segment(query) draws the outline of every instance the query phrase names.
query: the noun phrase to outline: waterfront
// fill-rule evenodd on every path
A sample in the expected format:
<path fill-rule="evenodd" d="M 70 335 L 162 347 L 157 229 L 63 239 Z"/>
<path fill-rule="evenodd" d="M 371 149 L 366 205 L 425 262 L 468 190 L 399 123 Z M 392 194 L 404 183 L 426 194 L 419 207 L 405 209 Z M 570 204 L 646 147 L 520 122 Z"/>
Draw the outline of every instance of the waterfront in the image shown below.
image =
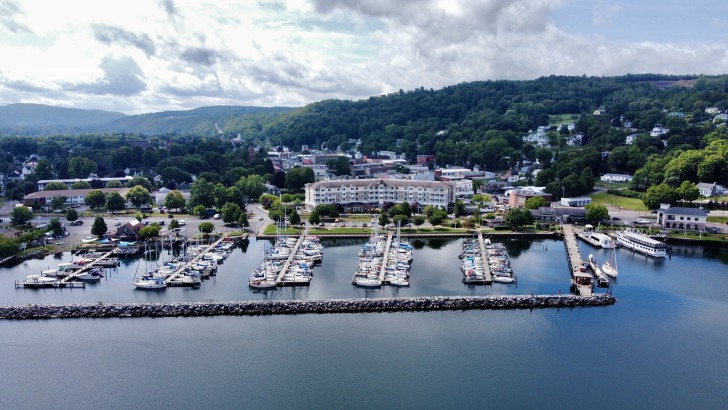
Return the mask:
<path fill-rule="evenodd" d="M 101 401 L 104 408 L 505 408 L 636 408 L 723 408 L 727 398 L 724 373 L 728 360 L 721 352 L 728 332 L 727 250 L 695 247 L 674 247 L 672 260 L 657 261 L 618 250 L 620 282 L 613 290 L 620 302 L 608 308 L 519 311 L 488 311 L 204 318 L 76 320 L 0 322 L 4 362 L 0 372 L 0 405 L 4 408 L 98 408 Z M 310 288 L 284 288 L 271 293 L 252 293 L 247 287 L 247 277 L 262 255 L 263 243 L 252 240 L 244 253 L 237 248 L 221 267 L 218 276 L 197 289 L 172 288 L 162 292 L 136 292 L 130 284 L 137 261 L 130 262 L 95 286 L 81 289 L 14 290 L 13 275 L 26 275 L 47 268 L 48 261 L 35 261 L 0 271 L 0 295 L 2 304 L 124 301 L 218 300 L 390 296 L 396 292 L 386 287 L 378 291 L 355 289 L 350 283 L 359 241 L 338 240 L 326 245 L 323 265 L 317 268 Z M 410 287 L 398 290 L 401 296 L 554 293 L 568 290 L 568 271 L 562 242 L 552 241 L 505 241 L 519 286 L 467 287 L 462 284 L 457 261 L 461 240 L 416 241 Z M 580 243 L 583 256 L 593 253 L 601 262 L 607 253 Z"/>

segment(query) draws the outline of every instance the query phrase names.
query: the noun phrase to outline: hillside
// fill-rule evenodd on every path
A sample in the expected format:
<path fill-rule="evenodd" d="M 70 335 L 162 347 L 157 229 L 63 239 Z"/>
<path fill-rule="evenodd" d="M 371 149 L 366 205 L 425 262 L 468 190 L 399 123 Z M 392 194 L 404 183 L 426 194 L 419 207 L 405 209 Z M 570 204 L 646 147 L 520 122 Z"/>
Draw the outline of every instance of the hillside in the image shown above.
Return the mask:
<path fill-rule="evenodd" d="M 0 131 L 9 132 L 26 132 L 65 131 L 94 126 L 123 118 L 126 114 L 99 110 L 91 110 L 57 107 L 39 104 L 27 104 L 19 103 L 0 106 Z"/>

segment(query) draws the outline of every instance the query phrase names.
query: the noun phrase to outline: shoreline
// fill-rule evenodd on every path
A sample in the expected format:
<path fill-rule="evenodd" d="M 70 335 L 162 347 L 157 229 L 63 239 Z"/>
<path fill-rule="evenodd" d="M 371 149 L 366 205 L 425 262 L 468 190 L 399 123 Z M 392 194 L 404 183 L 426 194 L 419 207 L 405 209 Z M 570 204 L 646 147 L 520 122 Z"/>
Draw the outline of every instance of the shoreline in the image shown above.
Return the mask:
<path fill-rule="evenodd" d="M 609 294 L 600 294 L 587 297 L 566 294 L 558 295 L 467 296 L 353 299 L 290 300 L 209 302 L 131 303 L 51 305 L 0 305 L 0 319 L 9 320 L 68 319 L 91 318 L 125 318 L 144 317 L 148 318 L 175 317 L 248 316 L 310 314 L 365 313 L 461 310 L 500 310 L 593 307 L 610 306 L 617 302 L 616 298 Z"/>

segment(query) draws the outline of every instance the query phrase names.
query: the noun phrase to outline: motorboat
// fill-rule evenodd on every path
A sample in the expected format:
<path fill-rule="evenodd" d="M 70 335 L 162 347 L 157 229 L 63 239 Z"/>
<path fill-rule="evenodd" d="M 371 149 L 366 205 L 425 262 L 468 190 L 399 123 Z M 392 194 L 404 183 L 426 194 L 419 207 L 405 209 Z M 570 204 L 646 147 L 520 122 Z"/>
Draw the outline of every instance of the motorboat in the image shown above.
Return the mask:
<path fill-rule="evenodd" d="M 59 279 L 52 277 L 44 276 L 40 274 L 33 274 L 35 275 L 30 275 L 21 283 L 26 287 L 35 287 L 39 288 L 46 287 L 59 287 L 61 283 Z"/>
<path fill-rule="evenodd" d="M 511 284 L 516 282 L 516 278 L 513 276 L 506 276 L 497 275 L 493 276 L 493 282 L 507 284 Z"/>
<path fill-rule="evenodd" d="M 164 289 L 168 286 L 165 281 L 162 277 L 151 275 L 145 275 L 133 281 L 134 286 L 138 289 Z"/>
<path fill-rule="evenodd" d="M 91 269 L 76 275 L 75 277 L 80 280 L 92 282 L 93 281 L 98 281 L 104 276 L 102 270 L 98 269 Z"/>

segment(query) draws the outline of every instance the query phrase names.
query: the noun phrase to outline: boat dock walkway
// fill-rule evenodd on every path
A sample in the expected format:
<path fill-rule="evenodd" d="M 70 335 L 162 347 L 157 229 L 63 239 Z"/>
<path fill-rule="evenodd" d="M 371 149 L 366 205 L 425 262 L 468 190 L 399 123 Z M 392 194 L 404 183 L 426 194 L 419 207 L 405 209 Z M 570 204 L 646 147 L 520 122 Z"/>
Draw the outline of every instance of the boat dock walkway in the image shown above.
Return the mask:
<path fill-rule="evenodd" d="M 481 260 L 483 267 L 484 284 L 493 284 L 493 278 L 490 269 L 490 262 L 488 254 L 485 247 L 485 241 L 482 232 L 478 230 L 478 238 L 480 250 Z"/>
<path fill-rule="evenodd" d="M 380 281 L 384 282 L 384 278 L 387 270 L 387 263 L 389 255 L 392 240 L 393 236 L 393 232 L 391 230 L 387 232 L 387 237 L 382 261 L 382 265 L 380 269 L 379 278 Z"/>
<path fill-rule="evenodd" d="M 284 278 L 288 272 L 291 264 L 296 257 L 298 249 L 303 241 L 305 234 L 301 233 L 293 248 L 292 248 L 288 257 L 278 275 L 276 279 L 276 284 L 280 286 L 287 286 L 296 285 L 295 280 L 289 281 L 284 280 Z"/>
<path fill-rule="evenodd" d="M 109 259 L 112 253 L 113 252 L 109 251 L 101 255 L 96 258 L 91 262 L 81 267 L 81 268 L 70 273 L 65 277 L 61 279 L 60 283 L 63 285 L 64 284 L 72 283 L 73 279 L 76 279 L 78 275 L 98 266 L 103 265 L 102 261 Z M 115 267 L 119 265 L 114 265 Z"/>
<path fill-rule="evenodd" d="M 584 260 L 581 254 L 577 243 L 573 225 L 569 224 L 562 224 L 563 234 L 572 285 L 582 296 L 591 296 L 591 284 L 592 276 L 584 271 L 583 266 Z"/>
<path fill-rule="evenodd" d="M 602 247 L 599 241 L 595 239 L 590 235 L 588 235 L 582 230 L 578 229 L 574 229 L 577 237 L 587 243 L 596 248 L 602 248 Z"/>
<path fill-rule="evenodd" d="M 211 251 L 218 245 L 226 239 L 224 233 L 218 240 L 211 244 L 202 252 L 198 252 L 191 260 L 187 261 L 174 271 L 174 273 L 169 276 L 165 279 L 167 286 L 174 286 L 185 273 L 187 269 L 200 260 L 206 253 Z"/>

